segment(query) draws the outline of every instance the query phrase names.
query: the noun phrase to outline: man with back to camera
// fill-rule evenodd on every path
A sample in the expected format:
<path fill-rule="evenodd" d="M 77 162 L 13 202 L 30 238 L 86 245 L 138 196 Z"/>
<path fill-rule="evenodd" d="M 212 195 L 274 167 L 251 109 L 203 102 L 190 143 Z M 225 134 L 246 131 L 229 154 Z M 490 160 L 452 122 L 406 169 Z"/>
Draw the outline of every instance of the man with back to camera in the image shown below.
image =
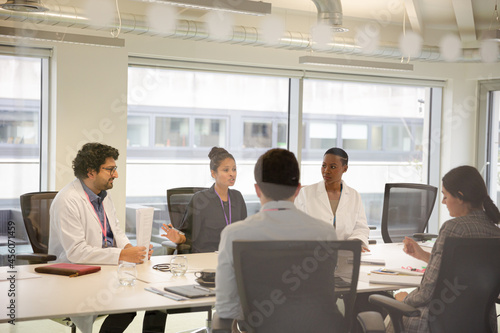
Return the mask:
<path fill-rule="evenodd" d="M 233 263 L 232 240 L 337 240 L 334 225 L 327 224 L 306 214 L 295 207 L 294 200 L 298 193 L 300 188 L 299 178 L 300 174 L 298 163 L 293 153 L 283 149 L 271 149 L 259 158 L 255 166 L 254 173 L 256 182 L 255 189 L 261 203 L 261 208 L 259 212 L 236 224 L 229 225 L 222 232 L 219 247 L 218 264 L 216 274 L 216 310 L 219 317 L 224 318 L 242 320 L 243 314 L 238 294 Z M 233 324 L 233 332 L 237 330 Z"/>
<path fill-rule="evenodd" d="M 143 262 L 146 256 L 150 257 L 152 253 L 151 247 L 148 255 L 145 247 L 132 246 L 129 240 L 119 225 L 114 205 L 107 191 L 113 187 L 114 180 L 118 177 L 116 162 L 119 155 L 118 150 L 110 146 L 98 143 L 87 143 L 78 152 L 73 162 L 73 168 L 76 179 L 71 182 L 58 192 L 50 207 L 50 224 L 49 253 L 57 256 L 57 262 L 68 262 L 82 264 L 98 264 L 117 265 L 121 260 L 138 264 Z M 136 312 L 109 315 L 104 321 L 99 332 L 123 332 L 135 316 Z M 166 314 L 159 311 L 147 311 L 144 318 L 143 327 L 143 332 L 164 332 L 165 326 Z M 71 319 L 79 326 L 89 324 L 84 317 Z"/>

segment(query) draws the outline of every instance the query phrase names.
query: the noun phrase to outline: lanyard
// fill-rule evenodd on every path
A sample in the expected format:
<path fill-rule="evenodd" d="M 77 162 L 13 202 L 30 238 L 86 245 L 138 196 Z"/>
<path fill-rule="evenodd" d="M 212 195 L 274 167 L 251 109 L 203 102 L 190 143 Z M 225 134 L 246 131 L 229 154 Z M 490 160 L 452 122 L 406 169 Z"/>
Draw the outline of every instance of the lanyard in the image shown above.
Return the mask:
<path fill-rule="evenodd" d="M 103 234 L 105 247 L 107 247 L 108 242 L 107 239 L 107 220 L 104 205 L 102 205 L 104 216 L 104 228 L 102 222 L 99 217 L 97 211 L 96 211 L 94 206 L 91 202 L 89 197 L 87 193 L 85 193 L 90 204 L 94 211 L 99 222 L 100 227 Z"/>
<path fill-rule="evenodd" d="M 231 202 L 229 192 L 229 188 L 228 191 L 228 197 L 229 215 L 229 220 L 228 220 L 225 209 L 224 210 L 224 205 L 223 201 L 220 196 L 215 189 L 215 187 L 214 186 L 214 190 L 218 197 L 219 197 L 222 208 L 224 215 L 226 223 L 226 225 L 228 225 L 232 223 Z"/>
<path fill-rule="evenodd" d="M 339 203 L 340 205 L 340 201 L 343 187 L 341 182 L 340 188 Z M 336 213 L 335 211 L 333 225 L 336 229 Z M 338 211 L 338 206 L 337 209 Z"/>

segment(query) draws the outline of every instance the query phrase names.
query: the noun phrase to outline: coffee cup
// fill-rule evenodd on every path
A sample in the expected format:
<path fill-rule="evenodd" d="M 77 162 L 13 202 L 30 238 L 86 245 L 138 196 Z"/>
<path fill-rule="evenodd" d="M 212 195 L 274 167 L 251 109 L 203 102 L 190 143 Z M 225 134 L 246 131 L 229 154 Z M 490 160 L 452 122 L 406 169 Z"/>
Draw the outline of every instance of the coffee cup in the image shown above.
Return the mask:
<path fill-rule="evenodd" d="M 195 272 L 195 276 L 202 280 L 202 281 L 209 282 L 215 282 L 215 277 L 216 271 L 213 269 L 206 269 L 199 271 Z"/>

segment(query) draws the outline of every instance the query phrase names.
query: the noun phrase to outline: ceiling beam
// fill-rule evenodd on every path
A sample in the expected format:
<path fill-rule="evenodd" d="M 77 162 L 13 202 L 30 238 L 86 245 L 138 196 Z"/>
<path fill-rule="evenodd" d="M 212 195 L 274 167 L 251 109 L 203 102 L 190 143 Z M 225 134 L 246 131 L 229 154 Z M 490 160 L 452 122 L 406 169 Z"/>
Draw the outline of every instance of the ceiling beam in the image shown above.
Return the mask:
<path fill-rule="evenodd" d="M 408 16 L 411 27 L 413 32 L 417 33 L 422 34 L 422 17 L 419 0 L 404 0 L 405 7 L 407 16 Z"/>
<path fill-rule="evenodd" d="M 472 4 L 472 0 L 452 0 L 454 10 L 457 23 L 458 29 L 462 42 L 469 42 L 477 40 L 476 31 L 473 12 Z"/>

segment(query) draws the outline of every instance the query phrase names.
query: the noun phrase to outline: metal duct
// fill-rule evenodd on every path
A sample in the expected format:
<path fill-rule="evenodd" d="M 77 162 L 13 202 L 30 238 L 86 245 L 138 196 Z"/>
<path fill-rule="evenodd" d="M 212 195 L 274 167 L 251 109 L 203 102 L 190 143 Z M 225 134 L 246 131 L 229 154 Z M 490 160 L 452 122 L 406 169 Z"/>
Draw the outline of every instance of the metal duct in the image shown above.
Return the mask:
<path fill-rule="evenodd" d="M 324 23 L 331 26 L 336 27 L 342 27 L 343 12 L 341 2 L 340 0 L 312 0 L 316 7 L 318 12 L 318 23 Z"/>
<path fill-rule="evenodd" d="M 383 44 L 376 50 L 370 53 L 363 53 L 352 38 L 343 37 L 337 34 L 334 39 L 327 47 L 316 50 L 314 45 L 312 45 L 310 35 L 299 32 L 287 31 L 275 44 L 270 45 L 262 39 L 257 28 L 245 26 L 234 26 L 232 35 L 222 41 L 211 38 L 204 22 L 188 20 L 179 20 L 173 33 L 152 30 L 148 25 L 146 16 L 129 13 L 122 13 L 122 33 L 128 34 L 154 36 L 195 40 L 202 40 L 247 45 L 273 47 L 283 49 L 308 51 L 312 49 L 320 53 L 331 53 L 349 55 L 355 55 L 384 58 L 401 59 L 402 55 L 397 45 L 388 43 Z M 49 11 L 41 13 L 26 13 L 10 11 L 0 11 L 0 20 L 9 21 L 23 22 L 23 28 L 36 30 L 36 25 L 48 25 L 56 27 L 66 27 L 99 30 L 109 30 L 118 28 L 116 24 L 105 27 L 94 27 L 84 15 L 82 9 L 74 7 L 51 5 L 47 5 Z M 435 61 L 442 61 L 438 47 L 424 46 L 419 56 L 413 57 L 410 60 Z M 478 49 L 467 49 L 459 61 L 476 62 L 481 61 Z"/>

